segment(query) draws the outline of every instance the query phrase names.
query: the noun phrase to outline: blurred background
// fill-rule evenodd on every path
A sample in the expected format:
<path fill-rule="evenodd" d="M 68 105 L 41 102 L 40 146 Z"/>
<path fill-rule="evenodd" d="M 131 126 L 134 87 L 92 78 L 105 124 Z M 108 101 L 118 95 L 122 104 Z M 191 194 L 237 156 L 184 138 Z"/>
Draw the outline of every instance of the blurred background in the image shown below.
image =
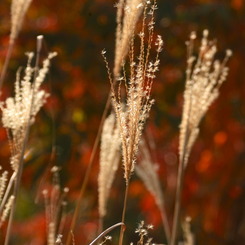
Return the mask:
<path fill-rule="evenodd" d="M 244 70 L 245 58 L 245 1 L 239 0 L 158 0 L 158 9 L 156 15 L 156 33 L 162 35 L 164 40 L 164 50 L 161 56 L 161 66 L 153 87 L 153 97 L 156 101 L 145 129 L 155 141 L 154 159 L 159 165 L 159 173 L 165 198 L 168 219 L 172 222 L 178 160 L 178 134 L 182 111 L 183 93 L 185 80 L 186 48 L 185 43 L 191 31 L 196 31 L 200 41 L 203 29 L 209 29 L 211 38 L 217 40 L 218 50 L 218 58 L 223 58 L 227 48 L 234 52 L 229 64 L 230 70 L 228 78 L 222 87 L 220 96 L 211 107 L 201 124 L 201 132 L 192 152 L 185 175 L 181 214 L 182 218 L 188 216 L 192 217 L 191 226 L 197 245 L 245 245 L 245 74 Z M 62 186 L 69 186 L 67 217 L 69 223 L 89 159 L 110 87 L 104 62 L 101 56 L 101 50 L 106 49 L 109 63 L 112 67 L 114 58 L 115 22 L 116 10 L 114 0 L 80 0 L 69 1 L 65 0 L 39 1 L 34 0 L 29 9 L 13 52 L 3 90 L 3 97 L 12 96 L 15 73 L 19 66 L 25 66 L 26 62 L 25 52 L 35 50 L 37 35 L 43 34 L 46 40 L 41 54 L 45 57 L 49 51 L 58 51 L 58 56 L 52 63 L 52 67 L 44 87 L 51 95 L 32 128 L 22 181 L 22 186 L 18 201 L 12 240 L 12 244 L 23 244 L 42 245 L 46 243 L 44 205 L 40 193 L 41 189 L 51 183 L 51 178 L 48 173 L 53 165 L 61 166 L 60 177 Z M 137 241 L 137 235 L 133 233 L 141 219 L 155 227 L 151 234 L 155 243 L 165 243 L 159 212 L 153 198 L 138 178 L 134 174 L 129 192 L 129 201 L 126 219 L 127 228 L 125 244 Z M 97 154 L 82 204 L 78 226 L 75 232 L 76 244 L 87 243 L 96 236 L 98 220 L 97 199 L 98 154 Z M 122 168 L 120 168 L 112 190 L 108 208 L 110 210 L 105 221 L 105 227 L 120 221 L 123 198 L 124 184 Z M 0 5 L 0 69 L 6 54 L 9 39 L 10 21 L 10 0 L 1 0 Z M 0 157 L 3 168 L 8 168 L 10 152 L 5 131 L 0 127 Z M 118 230 L 111 234 L 118 237 Z"/>

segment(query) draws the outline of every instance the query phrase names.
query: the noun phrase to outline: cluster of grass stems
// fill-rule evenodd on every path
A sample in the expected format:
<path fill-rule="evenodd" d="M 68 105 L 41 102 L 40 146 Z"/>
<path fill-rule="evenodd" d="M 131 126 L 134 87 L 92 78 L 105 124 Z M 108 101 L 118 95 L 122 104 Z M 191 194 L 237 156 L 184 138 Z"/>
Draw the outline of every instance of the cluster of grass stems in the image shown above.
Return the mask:
<path fill-rule="evenodd" d="M 155 24 L 154 15 L 157 8 L 157 0 L 120 0 L 116 3 L 117 11 L 116 23 L 117 22 L 114 65 L 112 70 L 107 60 L 106 51 L 101 51 L 108 72 L 108 76 L 111 87 L 98 130 L 88 165 L 76 204 L 66 241 L 63 236 L 64 231 L 66 198 L 68 188 L 61 188 L 59 181 L 59 170 L 57 166 L 52 167 L 53 182 L 51 190 L 43 190 L 47 228 L 47 245 L 62 244 L 77 244 L 73 233 L 77 224 L 78 216 L 97 150 L 100 145 L 100 170 L 98 178 L 99 206 L 99 235 L 90 244 L 100 243 L 102 244 L 111 239 L 107 235 L 112 229 L 121 226 L 118 244 L 122 245 L 127 224 L 126 214 L 128 198 L 128 193 L 131 177 L 134 172 L 138 175 L 154 198 L 161 214 L 166 243 L 170 245 L 178 245 L 178 231 L 181 223 L 185 245 L 194 245 L 194 236 L 190 229 L 190 217 L 180 223 L 181 196 L 185 171 L 191 151 L 199 132 L 199 125 L 213 101 L 218 97 L 220 87 L 225 80 L 228 73 L 226 63 L 232 52 L 228 50 L 223 61 L 215 60 L 216 44 L 208 39 L 208 31 L 204 29 L 198 56 L 193 56 L 194 44 L 197 34 L 191 33 L 187 46 L 187 56 L 186 83 L 179 141 L 179 159 L 175 205 L 173 216 L 167 214 L 165 206 L 165 197 L 161 188 L 160 179 L 156 170 L 156 165 L 153 161 L 151 154 L 154 149 L 153 145 L 142 133 L 154 101 L 151 97 L 151 90 L 159 68 L 160 60 L 160 54 L 163 48 L 163 41 L 160 35 L 155 35 L 154 28 Z M 7 99 L 1 102 L 2 118 L 2 126 L 7 130 L 11 152 L 10 163 L 13 173 L 9 179 L 7 171 L 2 171 L 0 178 L 0 226 L 7 222 L 7 229 L 3 245 L 9 245 L 16 203 L 21 183 L 23 168 L 24 155 L 28 147 L 28 139 L 31 125 L 35 122 L 35 116 L 46 101 L 49 94 L 40 88 L 49 69 L 51 59 L 57 54 L 51 52 L 40 67 L 40 55 L 43 37 L 38 35 L 36 53 L 27 53 L 28 60 L 25 71 L 17 70 L 15 86 L 15 97 Z M 105 230 L 103 226 L 104 218 L 107 213 L 107 204 L 110 194 L 110 189 L 121 161 L 124 171 L 125 186 L 123 207 L 121 221 Z M 12 0 L 11 13 L 11 34 L 7 53 L 0 77 L 0 94 L 7 72 L 8 64 L 26 12 L 32 0 Z M 152 239 L 148 237 L 148 230 L 153 228 L 141 222 L 136 231 L 139 235 L 138 244 L 152 244 Z M 35 59 L 34 66 L 32 66 L 34 55 Z M 169 223 L 169 219 L 174 221 Z"/>

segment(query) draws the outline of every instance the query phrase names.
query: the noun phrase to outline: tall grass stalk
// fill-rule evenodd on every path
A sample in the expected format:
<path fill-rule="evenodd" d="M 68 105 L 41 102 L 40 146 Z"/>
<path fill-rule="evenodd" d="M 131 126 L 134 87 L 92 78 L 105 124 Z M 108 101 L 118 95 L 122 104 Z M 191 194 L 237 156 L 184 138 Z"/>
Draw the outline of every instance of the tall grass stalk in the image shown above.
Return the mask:
<path fill-rule="evenodd" d="M 179 226 L 180 213 L 181 201 L 181 196 L 183 188 L 184 174 L 184 160 L 186 149 L 184 149 L 184 153 L 182 158 L 179 163 L 177 179 L 176 194 L 174 211 L 173 226 L 172 232 L 171 235 L 170 245 L 174 245 L 176 244 L 177 234 L 177 230 Z"/>
<path fill-rule="evenodd" d="M 116 37 L 115 54 L 114 69 L 114 73 L 113 84 L 117 83 L 117 78 L 119 73 L 121 69 L 121 63 L 124 59 L 128 52 L 128 48 L 130 45 L 132 34 L 134 33 L 134 29 L 138 20 L 140 12 L 139 13 L 140 8 L 136 6 L 135 2 L 138 2 L 142 0 L 134 0 L 130 2 L 130 6 L 133 6 L 134 10 L 137 8 L 136 12 L 138 17 L 133 19 L 129 11 L 125 20 L 124 10 L 127 6 L 128 0 L 126 4 L 124 0 L 119 0 L 117 4 L 117 24 Z M 80 190 L 72 220 L 70 227 L 70 229 L 72 232 L 75 228 L 79 214 L 79 212 L 81 205 L 83 196 L 87 186 L 92 167 L 94 160 L 99 144 L 100 138 L 104 123 L 108 113 L 111 106 L 111 92 L 110 92 L 107 99 L 98 130 L 93 146 L 92 151 L 89 162 L 87 167 L 82 185 Z M 70 245 L 72 238 L 72 234 L 69 232 L 66 242 L 66 245 Z M 121 52 L 122 47 L 124 48 L 124 52 Z M 130 25 L 128 24 L 130 19 Z"/>
<path fill-rule="evenodd" d="M 157 53 L 154 61 L 149 60 L 149 55 L 152 48 L 154 21 L 154 12 L 157 8 L 156 1 L 147 1 L 143 4 L 141 3 L 135 7 L 138 8 L 142 8 L 143 15 L 142 26 L 139 35 L 139 54 L 136 61 L 135 56 L 135 33 L 130 30 L 130 32 L 126 31 L 127 38 L 125 39 L 130 41 L 128 46 L 129 52 L 129 74 L 127 77 L 125 61 L 121 60 L 121 64 L 122 71 L 117 77 L 118 84 L 114 84 L 108 63 L 105 55 L 105 51 L 102 52 L 106 65 L 111 86 L 111 92 L 112 104 L 117 117 L 117 121 L 119 126 L 122 148 L 122 161 L 124 169 L 124 177 L 126 182 L 121 222 L 125 223 L 125 217 L 127 204 L 129 183 L 133 172 L 137 156 L 138 148 L 145 122 L 149 115 L 150 110 L 154 101 L 151 98 L 151 90 L 155 75 L 158 70 L 159 62 L 159 54 L 162 50 L 163 43 L 162 38 L 158 36 L 155 43 Z M 127 16 L 133 16 L 128 19 L 134 19 L 138 12 L 129 4 L 128 9 L 131 13 L 126 12 L 125 18 L 127 21 Z M 119 245 L 123 244 L 124 229 L 121 228 L 119 240 Z M 125 98 L 122 98 L 121 93 L 121 89 L 122 82 L 125 86 Z M 146 35 L 148 35 L 148 44 L 145 52 L 145 45 Z M 149 24 L 146 20 L 146 16 L 149 16 Z M 123 32 L 120 39 L 124 40 Z M 130 27 L 126 24 L 126 30 Z M 130 33 L 130 38 L 128 38 L 128 33 Z"/>
<path fill-rule="evenodd" d="M 11 151 L 11 166 L 16 173 L 16 177 L 14 181 L 13 193 L 14 199 L 10 214 L 5 241 L 5 245 L 9 244 L 10 235 L 16 203 L 17 196 L 19 191 L 24 161 L 24 156 L 26 149 L 30 130 L 30 126 L 34 123 L 36 115 L 45 102 L 48 95 L 45 91 L 40 89 L 40 87 L 45 78 L 50 66 L 50 61 L 57 53 L 50 53 L 44 61 L 41 69 L 39 69 L 39 60 L 43 37 L 38 35 L 37 40 L 37 46 L 35 67 L 31 67 L 31 62 L 34 55 L 33 53 L 28 53 L 28 59 L 27 66 L 25 69 L 25 75 L 22 80 L 18 71 L 15 84 L 15 98 L 8 98 L 5 103 L 0 106 L 3 112 L 2 122 L 8 133 Z"/>
<path fill-rule="evenodd" d="M 118 125 L 117 125 L 116 121 L 116 117 L 114 113 L 111 113 L 105 120 L 103 128 L 101 137 L 100 156 L 100 166 L 98 178 L 98 194 L 100 223 L 99 230 L 103 230 L 103 219 L 107 213 L 107 204 L 110 192 L 113 182 L 115 175 L 119 165 L 120 155 L 120 149 L 121 143 Z"/>
<path fill-rule="evenodd" d="M 34 90 L 35 86 L 33 86 L 33 88 L 31 98 L 31 102 L 28 120 L 24 130 L 24 136 L 23 143 L 20 155 L 19 161 L 16 178 L 14 182 L 14 189 L 13 194 L 15 198 L 11 209 L 10 216 L 7 229 L 5 241 L 4 245 L 8 245 L 9 243 L 10 236 L 12 225 L 15 208 L 16 204 L 17 196 L 19 191 L 22 173 L 23 172 L 24 156 L 26 149 L 29 136 L 31 121 L 32 109 L 34 101 Z M 37 39 L 37 43 L 36 58 L 34 76 L 34 83 L 36 79 L 38 74 L 38 71 L 41 47 L 42 47 L 43 36 L 38 36 Z"/>
<path fill-rule="evenodd" d="M 226 50 L 226 55 L 222 62 L 215 60 L 215 55 L 217 51 L 217 48 L 214 41 L 208 41 L 208 30 L 204 30 L 199 52 L 197 59 L 193 54 L 194 41 L 196 38 L 196 33 L 192 32 L 190 36 L 190 39 L 187 43 L 187 58 L 186 81 L 186 85 L 184 95 L 184 103 L 180 128 L 179 147 L 179 160 L 176 195 L 172 233 L 170 245 L 175 245 L 177 237 L 177 230 L 179 226 L 181 199 L 181 195 L 183 187 L 184 175 L 184 171 L 187 165 L 191 151 L 199 133 L 199 128 L 200 122 L 207 112 L 207 111 L 210 106 L 219 95 L 219 91 L 220 87 L 225 80 L 228 74 L 228 69 L 226 66 L 228 59 L 232 54 L 230 50 Z"/>

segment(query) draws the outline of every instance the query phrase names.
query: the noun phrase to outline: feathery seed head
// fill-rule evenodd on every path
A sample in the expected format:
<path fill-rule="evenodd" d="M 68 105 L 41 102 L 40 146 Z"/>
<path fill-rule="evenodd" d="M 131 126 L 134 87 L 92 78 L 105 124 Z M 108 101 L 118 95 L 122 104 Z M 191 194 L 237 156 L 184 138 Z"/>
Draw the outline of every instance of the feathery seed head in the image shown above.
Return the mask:
<path fill-rule="evenodd" d="M 4 127 L 12 131 L 14 136 L 20 130 L 27 124 L 30 113 L 31 113 L 31 123 L 33 123 L 37 113 L 45 102 L 48 95 L 45 91 L 40 89 L 40 87 L 45 78 L 48 71 L 50 64 L 50 60 L 57 54 L 53 53 L 49 54 L 48 58 L 44 60 L 42 68 L 38 72 L 36 79 L 31 84 L 31 80 L 33 79 L 34 68 L 31 65 L 31 61 L 33 57 L 33 53 L 27 53 L 28 59 L 27 66 L 25 70 L 23 79 L 21 81 L 18 72 L 17 77 L 15 84 L 15 97 L 11 97 L 6 99 L 5 103 L 1 104 L 1 108 L 3 113 L 2 121 Z M 31 106 L 32 97 L 34 95 L 33 104 Z"/>
<path fill-rule="evenodd" d="M 23 79 L 22 77 L 21 79 L 20 70 L 17 72 L 15 84 L 15 96 L 7 98 L 6 101 L 0 104 L 0 108 L 2 111 L 2 121 L 3 125 L 8 131 L 11 148 L 11 159 L 10 163 L 14 171 L 17 171 L 20 154 L 25 137 L 26 130 L 29 124 L 33 124 L 35 120 L 35 116 L 46 101 L 48 95 L 45 91 L 40 88 L 48 72 L 50 64 L 51 59 L 57 54 L 55 53 L 48 54 L 48 58 L 44 60 L 41 68 L 35 74 L 35 68 L 30 64 L 35 54 L 31 53 L 27 53 L 28 60 L 27 61 L 27 65 L 24 71 Z"/>
<path fill-rule="evenodd" d="M 110 190 L 115 176 L 115 174 L 118 168 L 120 156 L 120 151 L 119 153 L 121 142 L 120 135 L 118 126 L 115 115 L 111 113 L 106 119 L 104 123 L 101 138 L 100 161 L 100 169 L 98 178 L 99 194 L 99 211 L 100 217 L 104 217 L 106 214 L 106 206 L 109 195 Z"/>
<path fill-rule="evenodd" d="M 6 220 L 6 219 L 8 216 L 13 205 L 13 204 L 15 197 L 12 195 L 11 195 L 8 200 L 6 204 L 2 214 L 0 218 L 0 226 L 1 228 L 3 224 Z"/>
<path fill-rule="evenodd" d="M 30 5 L 32 0 L 12 0 L 11 9 L 11 26 L 10 41 L 11 43 L 14 42 L 18 35 L 20 30 L 26 13 Z"/>
<path fill-rule="evenodd" d="M 130 1 L 126 1 L 127 12 L 125 12 L 123 28 L 128 27 L 130 27 L 130 31 L 126 28 L 125 30 L 130 32 L 125 36 L 123 30 L 117 43 L 123 42 L 127 42 L 127 49 L 129 49 L 129 55 L 128 53 L 130 71 L 128 77 L 127 76 L 125 66 L 126 54 L 127 52 L 123 52 L 124 56 L 118 55 L 119 49 L 116 52 L 116 57 L 121 57 L 115 60 L 120 64 L 114 66 L 114 76 L 119 78 L 119 84 L 114 84 L 111 79 L 109 67 L 105 57 L 104 57 L 108 71 L 111 87 L 111 92 L 112 102 L 116 115 L 120 131 L 122 146 L 122 154 L 124 169 L 124 176 L 127 184 L 134 169 L 134 165 L 137 155 L 139 143 L 146 119 L 147 119 L 151 108 L 154 101 L 150 97 L 151 90 L 154 79 L 160 63 L 159 60 L 159 54 L 162 50 L 163 43 L 162 39 L 159 35 L 155 41 L 156 49 L 156 56 L 154 61 L 149 61 L 150 54 L 153 44 L 153 28 L 146 23 L 146 15 L 148 7 L 154 12 L 156 8 L 156 3 L 154 1 L 145 5 L 146 1 L 137 0 Z M 142 23 L 142 27 L 139 36 L 140 47 L 138 56 L 135 55 L 134 44 L 135 35 L 131 30 L 135 25 L 135 13 L 138 17 L 139 13 L 135 10 L 137 5 L 144 6 Z M 124 110 L 122 104 L 123 104 L 121 96 L 121 81 L 124 82 L 126 93 Z M 152 15 L 149 21 L 154 24 L 154 16 Z M 145 38 L 147 36 L 147 46 L 145 49 Z M 117 47 L 124 47 L 123 43 L 122 43 Z M 134 19 L 133 23 L 131 24 L 132 19 Z M 122 66 L 123 72 L 120 71 Z M 128 20 L 129 23 L 125 24 Z M 129 36 L 131 41 L 128 40 Z"/>
<path fill-rule="evenodd" d="M 186 165 L 192 147 L 198 135 L 200 122 L 206 113 L 209 107 L 218 96 L 220 87 L 225 80 L 228 74 L 228 69 L 226 65 L 228 58 L 232 55 L 230 50 L 226 50 L 226 56 L 222 62 L 215 60 L 215 55 L 217 51 L 217 47 L 213 41 L 208 40 L 208 30 L 204 30 L 198 57 L 194 57 L 193 52 L 193 47 L 196 34 L 191 33 L 190 39 L 187 45 L 187 49 L 188 53 L 187 57 L 186 86 L 184 94 L 184 104 L 182 116 L 182 121 L 180 127 L 179 153 L 180 159 L 184 159 L 184 164 Z"/>
<path fill-rule="evenodd" d="M 0 204 L 2 200 L 2 199 L 4 195 L 7 181 L 8 172 L 6 171 L 5 171 L 1 174 L 0 179 Z"/>
<path fill-rule="evenodd" d="M 118 4 L 117 5 L 118 9 L 117 16 L 117 20 L 116 41 L 115 56 L 114 69 L 113 73 L 115 78 L 119 75 L 122 65 L 122 64 L 126 57 L 130 47 L 130 44 L 134 34 L 136 25 L 141 14 L 145 4 L 145 0 L 119 0 Z"/>

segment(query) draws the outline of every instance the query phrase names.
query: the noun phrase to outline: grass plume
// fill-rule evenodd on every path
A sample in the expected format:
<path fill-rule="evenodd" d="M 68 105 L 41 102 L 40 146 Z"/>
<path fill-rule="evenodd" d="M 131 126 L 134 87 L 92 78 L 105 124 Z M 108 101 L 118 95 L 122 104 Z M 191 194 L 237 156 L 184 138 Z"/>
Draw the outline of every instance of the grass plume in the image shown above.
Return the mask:
<path fill-rule="evenodd" d="M 194 41 L 196 38 L 195 32 L 191 33 L 189 41 L 187 43 L 187 58 L 186 81 L 186 85 L 184 95 L 184 103 L 180 128 L 179 147 L 179 161 L 176 196 L 174 214 L 172 235 L 170 245 L 176 245 L 177 231 L 179 225 L 179 221 L 181 200 L 181 194 L 183 186 L 184 170 L 187 164 L 190 153 L 194 143 L 195 142 L 199 132 L 199 125 L 201 120 L 205 115 L 209 107 L 218 96 L 220 87 L 225 80 L 228 74 L 228 69 L 226 65 L 228 59 L 231 55 L 231 51 L 227 49 L 226 55 L 223 61 L 216 60 L 215 56 L 217 49 L 214 41 L 208 40 L 208 30 L 204 30 L 198 57 L 196 58 L 193 54 Z"/>
<path fill-rule="evenodd" d="M 102 132 L 101 139 L 100 162 L 100 169 L 98 179 L 99 204 L 99 214 L 102 223 L 103 218 L 106 214 L 106 206 L 109 195 L 110 190 L 115 176 L 115 174 L 118 168 L 120 157 L 120 147 L 121 143 L 120 138 L 118 125 L 116 123 L 116 118 L 114 114 L 110 114 L 105 120 Z"/>
<path fill-rule="evenodd" d="M 136 25 L 141 14 L 144 8 L 145 2 L 147 1 L 141 0 L 118 0 L 120 1 L 116 4 L 117 10 L 117 24 L 116 37 L 115 60 L 114 69 L 113 73 L 116 78 L 120 73 L 121 68 L 128 53 L 132 37 L 133 37 Z"/>
<path fill-rule="evenodd" d="M 28 59 L 23 78 L 20 75 L 20 69 L 17 73 L 15 85 L 15 97 L 8 97 L 5 102 L 1 104 L 2 116 L 2 122 L 4 127 L 8 133 L 11 152 L 11 158 L 10 163 L 13 170 L 16 175 L 13 181 L 13 192 L 14 200 L 11 208 L 6 237 L 4 245 L 9 245 L 10 234 L 18 191 L 20 187 L 20 182 L 23 169 L 24 154 L 26 149 L 29 134 L 30 126 L 34 123 L 36 115 L 45 102 L 48 95 L 45 91 L 40 88 L 49 70 L 51 59 L 56 56 L 56 53 L 50 53 L 47 58 L 43 61 L 43 65 L 40 69 L 38 64 L 43 36 L 37 36 L 37 56 L 34 68 L 31 64 L 34 54 L 32 53 L 27 53 Z"/>
<path fill-rule="evenodd" d="M 102 50 L 102 55 L 104 58 L 106 65 L 111 86 L 111 94 L 112 104 L 117 118 L 117 122 L 119 126 L 122 148 L 122 158 L 124 170 L 124 176 L 126 183 L 121 223 L 125 221 L 125 217 L 128 193 L 128 188 L 132 171 L 133 173 L 140 140 L 146 119 L 148 118 L 150 110 L 154 101 L 151 98 L 151 90 L 154 79 L 160 63 L 159 58 L 159 53 L 162 51 L 163 43 L 161 36 L 157 36 L 155 41 L 156 51 L 156 55 L 155 60 L 151 61 L 149 59 L 149 55 L 152 48 L 153 40 L 154 12 L 157 8 L 156 2 L 145 1 L 145 4 L 138 7 L 144 7 L 143 13 L 142 26 L 139 36 L 139 53 L 137 59 L 135 58 L 134 33 L 132 34 L 129 49 L 129 74 L 127 77 L 125 62 L 121 60 L 122 74 L 117 75 L 117 84 L 114 83 L 105 54 L 106 52 Z M 123 236 L 124 230 L 121 228 L 119 243 L 121 245 L 123 241 Z M 123 102 L 122 95 L 122 82 L 125 86 L 125 97 Z M 149 15 L 150 17 L 149 23 L 146 22 L 146 16 Z M 149 41 L 145 49 L 145 40 Z M 148 35 L 148 40 L 145 36 Z"/>

